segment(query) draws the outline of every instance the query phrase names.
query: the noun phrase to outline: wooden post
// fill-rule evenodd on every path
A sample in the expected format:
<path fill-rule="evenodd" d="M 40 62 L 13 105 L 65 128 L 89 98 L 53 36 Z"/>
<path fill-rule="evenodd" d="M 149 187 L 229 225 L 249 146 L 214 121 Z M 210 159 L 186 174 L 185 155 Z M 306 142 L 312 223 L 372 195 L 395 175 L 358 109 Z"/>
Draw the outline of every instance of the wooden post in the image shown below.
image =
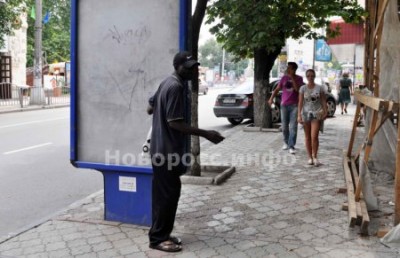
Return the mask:
<path fill-rule="evenodd" d="M 379 10 L 377 20 L 377 22 L 373 35 L 374 40 L 376 40 L 375 44 L 376 46 L 376 60 L 375 67 L 376 65 L 375 73 L 376 79 L 374 91 L 374 96 L 379 96 L 379 91 L 380 85 L 379 81 L 380 71 L 380 50 L 381 38 L 383 27 L 383 22 L 385 11 L 387 7 L 389 0 L 384 0 L 384 2 L 379 5 Z"/>
<path fill-rule="evenodd" d="M 369 87 L 373 88 L 375 98 L 379 95 L 375 95 L 378 90 L 375 86 L 374 84 L 375 66 L 375 40 L 373 36 L 373 33 L 375 29 L 376 23 L 376 11 L 377 13 L 376 6 L 377 2 L 373 1 L 371 1 L 370 10 L 369 8 L 370 22 L 369 31 L 370 35 L 369 42 L 369 58 L 368 62 L 369 61 L 368 65 L 369 69 L 368 83 Z"/>
<path fill-rule="evenodd" d="M 394 189 L 395 195 L 395 203 L 394 226 L 398 225 L 400 221 L 400 132 L 399 119 L 397 121 L 397 127 L 398 131 L 397 136 L 396 159 L 395 181 Z M 397 113 L 398 119 L 400 114 L 400 110 L 398 108 Z"/>
<path fill-rule="evenodd" d="M 369 72 L 370 68 L 368 67 L 369 61 L 369 56 L 370 28 L 370 19 L 369 15 L 365 18 L 364 27 L 365 31 L 364 44 L 365 44 L 364 49 L 364 62 L 363 66 L 364 66 L 363 80 L 363 84 L 369 89 L 371 89 L 371 87 L 372 86 L 368 85 L 369 81 Z M 365 0 L 365 6 L 366 10 L 369 10 L 370 2 L 372 0 Z"/>
<path fill-rule="evenodd" d="M 367 164 L 370 153 L 371 152 L 372 142 L 376 125 L 378 118 L 378 111 L 374 110 L 373 111 L 373 115 L 372 117 L 370 126 L 367 139 L 365 150 L 364 159 L 365 164 Z M 357 202 L 360 200 L 360 195 L 362 186 L 360 177 L 357 183 L 356 188 L 355 194 L 355 198 Z"/>
<path fill-rule="evenodd" d="M 353 126 L 350 139 L 347 154 L 347 156 L 350 160 L 351 156 L 352 150 L 354 142 L 356 131 L 358 119 L 358 117 L 360 113 L 361 105 L 360 101 L 357 100 L 357 103 L 356 110 L 353 122 Z"/>

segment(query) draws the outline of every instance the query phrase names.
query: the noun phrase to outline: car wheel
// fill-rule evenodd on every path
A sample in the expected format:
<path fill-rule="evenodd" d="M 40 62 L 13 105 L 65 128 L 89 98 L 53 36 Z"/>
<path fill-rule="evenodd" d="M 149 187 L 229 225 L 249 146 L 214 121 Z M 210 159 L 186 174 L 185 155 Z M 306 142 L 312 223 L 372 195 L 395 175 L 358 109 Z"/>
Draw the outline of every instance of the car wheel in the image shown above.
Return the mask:
<path fill-rule="evenodd" d="M 228 120 L 232 125 L 236 125 L 240 124 L 243 120 L 242 118 L 228 118 Z"/>
<path fill-rule="evenodd" d="M 329 98 L 328 100 L 327 98 L 327 107 L 328 117 L 333 117 L 335 113 L 336 109 L 336 104 L 334 99 Z"/>
<path fill-rule="evenodd" d="M 272 108 L 271 106 L 271 110 L 272 122 L 275 123 L 281 122 L 280 121 L 280 106 L 275 104 L 275 106 L 274 104 Z"/>

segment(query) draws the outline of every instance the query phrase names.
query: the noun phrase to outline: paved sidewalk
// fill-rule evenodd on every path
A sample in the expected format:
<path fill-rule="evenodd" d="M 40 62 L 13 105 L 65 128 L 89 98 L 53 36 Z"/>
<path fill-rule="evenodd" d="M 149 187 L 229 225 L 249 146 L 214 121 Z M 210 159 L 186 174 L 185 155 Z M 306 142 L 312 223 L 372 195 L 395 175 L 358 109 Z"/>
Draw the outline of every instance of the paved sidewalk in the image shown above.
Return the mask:
<path fill-rule="evenodd" d="M 381 201 L 381 211 L 372 214 L 369 237 L 359 236 L 359 227 L 348 228 L 348 213 L 341 210 L 342 203 L 347 201 L 347 195 L 337 193 L 337 189 L 344 186 L 344 180 L 342 164 L 342 151 L 347 148 L 353 115 L 340 115 L 326 121 L 324 134 L 320 137 L 320 161 L 324 164 L 319 167 L 308 166 L 302 128 L 298 133 L 298 152 L 295 156 L 281 150 L 282 142 L 280 133 L 266 132 L 243 132 L 243 126 L 236 127 L 222 144 L 216 145 L 205 145 L 202 150 L 202 164 L 221 165 L 234 164 L 237 169 L 235 174 L 220 186 L 183 185 L 174 234 L 183 239 L 183 252 L 171 254 L 149 249 L 147 236 L 148 228 L 103 220 L 103 193 L 99 192 L 71 206 L 67 210 L 48 221 L 0 244 L 0 257 L 183 257 L 341 257 L 399 257 L 399 250 L 386 248 L 375 235 L 378 228 L 384 224 L 390 226 L 392 207 L 388 205 L 391 198 L 393 186 L 386 182 L 378 182 L 376 187 Z M 354 108 L 349 108 L 350 113 L 354 113 Z"/>

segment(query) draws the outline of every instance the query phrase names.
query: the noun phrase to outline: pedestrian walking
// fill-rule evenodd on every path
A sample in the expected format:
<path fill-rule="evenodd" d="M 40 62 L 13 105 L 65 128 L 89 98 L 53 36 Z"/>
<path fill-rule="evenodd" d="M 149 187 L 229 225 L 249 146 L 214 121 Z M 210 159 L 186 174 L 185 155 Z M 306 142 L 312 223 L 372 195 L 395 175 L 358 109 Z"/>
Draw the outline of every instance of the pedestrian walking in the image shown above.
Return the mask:
<path fill-rule="evenodd" d="M 345 112 L 347 115 L 347 107 L 348 105 L 351 101 L 351 95 L 353 94 L 352 83 L 351 79 L 347 77 L 349 77 L 348 73 L 343 73 L 342 78 L 339 82 L 339 94 L 338 103 L 340 104 L 341 108 L 341 112 L 342 116 Z"/>
<path fill-rule="evenodd" d="M 289 149 L 289 153 L 293 154 L 297 153 L 295 148 L 297 137 L 297 124 L 298 102 L 299 88 L 304 84 L 302 76 L 296 75 L 296 71 L 298 67 L 295 62 L 288 62 L 287 73 L 281 79 L 278 85 L 272 94 L 268 102 L 271 107 L 274 98 L 282 89 L 281 103 L 280 107 L 281 109 L 281 113 L 282 129 L 284 144 L 282 148 L 284 150 Z"/>
<path fill-rule="evenodd" d="M 327 116 L 327 111 L 326 92 L 325 88 L 321 85 L 315 84 L 315 72 L 312 68 L 306 71 L 306 75 L 308 83 L 300 88 L 299 100 L 298 111 L 299 109 L 298 118 L 298 122 L 302 124 L 304 129 L 305 137 L 305 143 L 307 151 L 309 157 L 308 164 L 318 166 L 321 164 L 318 160 L 319 136 L 319 132 L 323 123 Z"/>
<path fill-rule="evenodd" d="M 182 158 L 185 153 L 185 135 L 197 135 L 205 138 L 214 143 L 219 143 L 225 138 L 215 131 L 208 131 L 193 127 L 185 123 L 184 111 L 184 88 L 187 84 L 185 82 L 194 79 L 195 69 L 198 69 L 199 63 L 193 58 L 189 52 L 178 52 L 173 59 L 174 73 L 162 81 L 157 91 L 149 100 L 148 114 L 153 114 L 152 132 L 151 136 L 150 149 L 153 170 L 152 191 L 152 225 L 149 232 L 150 248 L 168 252 L 177 252 L 182 250 L 181 241 L 178 237 L 171 236 L 181 191 L 181 185 L 180 176 L 185 173 L 186 169 L 185 162 Z"/>

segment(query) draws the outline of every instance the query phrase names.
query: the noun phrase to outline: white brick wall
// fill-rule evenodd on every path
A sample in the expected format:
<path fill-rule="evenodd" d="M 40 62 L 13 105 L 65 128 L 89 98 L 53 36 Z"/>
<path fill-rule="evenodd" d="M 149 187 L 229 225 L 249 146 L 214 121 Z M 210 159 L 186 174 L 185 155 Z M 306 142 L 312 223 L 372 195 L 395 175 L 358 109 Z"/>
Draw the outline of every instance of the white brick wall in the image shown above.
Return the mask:
<path fill-rule="evenodd" d="M 15 31 L 13 36 L 9 36 L 8 43 L 9 43 L 8 47 L 9 53 L 12 58 L 12 83 L 19 85 L 26 85 L 26 65 L 27 43 L 27 26 L 28 28 L 27 19 L 27 15 L 23 14 L 20 18 L 21 18 L 22 25 L 20 29 Z"/>

